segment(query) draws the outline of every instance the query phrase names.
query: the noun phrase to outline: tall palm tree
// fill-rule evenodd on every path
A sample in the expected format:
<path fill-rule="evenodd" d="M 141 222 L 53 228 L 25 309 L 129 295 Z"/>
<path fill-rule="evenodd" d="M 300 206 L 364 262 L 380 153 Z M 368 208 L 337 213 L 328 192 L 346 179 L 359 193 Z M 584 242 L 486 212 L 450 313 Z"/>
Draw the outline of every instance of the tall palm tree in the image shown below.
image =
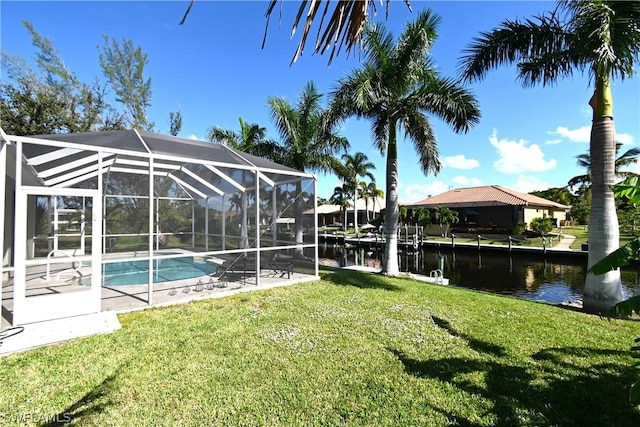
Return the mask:
<path fill-rule="evenodd" d="M 442 77 L 427 56 L 437 34 L 440 17 L 427 8 L 418 15 L 415 21 L 408 23 L 399 38 L 394 42 L 393 35 L 381 25 L 369 26 L 365 29 L 362 48 L 366 63 L 338 82 L 333 94 L 333 100 L 330 108 L 335 117 L 355 116 L 372 120 L 373 144 L 379 152 L 386 155 L 386 202 L 385 225 L 386 240 L 383 273 L 394 276 L 399 274 L 397 251 L 398 209 L 398 132 L 403 130 L 406 138 L 412 142 L 417 153 L 420 166 L 425 174 L 439 172 L 441 165 L 439 158 L 436 138 L 427 114 L 432 114 L 442 119 L 457 132 L 465 132 L 479 120 L 480 114 L 476 101 L 472 94 L 455 81 Z"/>
<path fill-rule="evenodd" d="M 363 178 L 368 177 L 371 181 L 375 182 L 375 177 L 371 171 L 377 167 L 370 161 L 365 153 L 358 152 L 354 154 L 342 154 L 343 167 L 340 172 L 341 177 L 351 190 L 353 188 L 354 214 L 354 228 L 357 234 L 358 227 L 357 214 L 357 208 L 358 190 L 360 186 L 359 178 Z"/>
<path fill-rule="evenodd" d="M 524 21 L 503 21 L 498 28 L 480 35 L 465 52 L 461 65 L 461 75 L 466 81 L 481 80 L 488 70 L 504 64 L 517 64 L 519 78 L 525 86 L 550 85 L 565 77 L 571 77 L 574 73 L 587 71 L 595 89 L 589 103 L 594 113 L 590 141 L 590 152 L 592 179 L 592 207 L 590 214 L 588 267 L 619 247 L 619 231 L 614 199 L 611 187 L 615 178 L 615 133 L 612 104 L 611 83 L 616 77 L 622 79 L 632 76 L 640 57 L 640 1 L 560 0 L 554 10 Z M 589 273 L 586 278 L 583 303 L 586 311 L 600 312 L 623 298 L 619 269 L 599 276 Z"/>
<path fill-rule="evenodd" d="M 631 148 L 621 155 L 617 156 L 623 144 L 616 142 L 615 153 L 616 156 L 614 164 L 614 173 L 616 178 L 621 179 L 625 179 L 636 174 L 630 171 L 620 170 L 624 167 L 637 163 L 640 155 L 640 148 Z M 584 153 L 577 156 L 577 165 L 586 169 L 586 174 L 575 176 L 569 180 L 568 185 L 573 188 L 582 184 L 589 186 L 591 185 L 591 157 L 589 153 Z"/>
<path fill-rule="evenodd" d="M 270 97 L 267 102 L 271 118 L 280 137 L 280 141 L 275 144 L 270 151 L 269 155 L 271 159 L 289 167 L 305 172 L 330 172 L 334 173 L 341 167 L 340 162 L 335 156 L 340 153 L 346 151 L 349 145 L 347 139 L 338 135 L 336 130 L 340 122 L 335 120 L 330 123 L 326 122 L 326 111 L 321 104 L 322 94 L 318 93 L 314 84 L 311 80 L 302 91 L 296 104 L 292 105 L 283 97 Z M 294 204 L 295 226 L 295 238 L 297 243 L 303 243 L 303 226 L 302 221 L 303 203 L 298 196 Z M 303 190 L 300 180 L 296 185 L 296 194 L 300 195 Z M 295 255 L 302 256 L 302 250 L 298 249 Z"/>

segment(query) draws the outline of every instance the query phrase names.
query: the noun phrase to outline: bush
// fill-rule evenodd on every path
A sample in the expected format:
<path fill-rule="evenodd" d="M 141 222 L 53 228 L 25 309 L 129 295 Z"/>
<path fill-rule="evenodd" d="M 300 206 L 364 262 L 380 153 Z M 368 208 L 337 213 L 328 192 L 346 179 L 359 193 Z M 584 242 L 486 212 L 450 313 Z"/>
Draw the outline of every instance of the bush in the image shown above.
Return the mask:
<path fill-rule="evenodd" d="M 538 233 L 543 236 L 553 230 L 554 226 L 550 218 L 535 218 L 531 220 L 530 227 L 532 230 Z"/>
<path fill-rule="evenodd" d="M 521 235 L 525 232 L 527 224 L 523 222 L 518 222 L 520 223 L 515 224 L 513 228 L 513 234 L 516 235 Z"/>

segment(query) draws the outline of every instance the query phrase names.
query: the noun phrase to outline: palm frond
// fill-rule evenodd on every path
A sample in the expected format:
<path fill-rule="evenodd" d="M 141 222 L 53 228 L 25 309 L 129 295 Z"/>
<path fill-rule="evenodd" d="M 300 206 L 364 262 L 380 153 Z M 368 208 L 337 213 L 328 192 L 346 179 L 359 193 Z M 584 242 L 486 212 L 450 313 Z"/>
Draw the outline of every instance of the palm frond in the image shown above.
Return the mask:
<path fill-rule="evenodd" d="M 532 65 L 539 64 L 542 58 L 557 59 L 561 52 L 565 51 L 569 42 L 569 38 L 555 14 L 547 14 L 522 21 L 514 20 L 506 20 L 497 28 L 489 32 L 482 32 L 480 36 L 474 39 L 471 45 L 463 50 L 464 54 L 460 60 L 459 74 L 463 81 L 483 80 L 488 70 L 504 65 L 521 62 L 528 65 L 524 65 L 520 72 L 522 80 L 531 84 L 541 82 L 545 85 L 551 81 L 551 76 L 557 75 L 566 71 L 566 64 L 558 60 L 543 64 L 544 68 L 533 72 Z M 573 57 L 565 55 L 565 59 L 575 61 Z"/>
<path fill-rule="evenodd" d="M 457 132 L 467 132 L 473 126 L 478 123 L 481 115 L 479 106 L 477 101 L 471 92 L 452 79 L 442 78 L 437 76 L 431 75 L 429 79 L 419 86 L 415 92 L 408 97 L 419 107 L 419 108 L 439 117 L 453 128 Z"/>
<path fill-rule="evenodd" d="M 426 175 L 432 174 L 437 175 L 441 169 L 441 164 L 439 156 L 439 151 L 435 134 L 431 125 L 427 117 L 421 114 L 410 114 L 401 119 L 405 134 L 413 143 L 416 152 L 418 156 L 422 172 Z"/>

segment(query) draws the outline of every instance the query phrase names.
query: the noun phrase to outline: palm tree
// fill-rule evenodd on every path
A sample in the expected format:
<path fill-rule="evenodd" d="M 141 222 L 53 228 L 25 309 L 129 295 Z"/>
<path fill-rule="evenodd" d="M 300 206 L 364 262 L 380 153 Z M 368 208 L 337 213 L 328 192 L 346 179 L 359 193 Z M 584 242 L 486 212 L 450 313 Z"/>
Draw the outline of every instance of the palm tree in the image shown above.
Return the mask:
<path fill-rule="evenodd" d="M 378 188 L 375 182 L 370 182 L 367 186 L 365 193 L 366 194 L 372 199 L 373 204 L 372 209 L 375 216 L 376 202 L 379 197 L 380 198 L 384 197 L 384 192 L 382 189 Z"/>
<path fill-rule="evenodd" d="M 309 171 L 336 172 L 341 167 L 340 162 L 334 155 L 347 150 L 349 144 L 346 138 L 339 136 L 336 131 L 339 122 L 334 120 L 331 124 L 325 121 L 326 111 L 321 105 L 322 94 L 318 93 L 313 82 L 309 82 L 302 91 L 296 105 L 291 105 L 288 100 L 280 97 L 270 97 L 267 102 L 273 122 L 280 137 L 280 141 L 270 148 L 269 158 L 281 164 L 305 172 Z M 303 243 L 303 225 L 302 221 L 303 203 L 298 196 L 294 204 L 295 226 L 295 238 L 297 243 Z M 296 185 L 296 194 L 300 195 L 302 191 L 302 182 L 298 181 Z M 295 255 L 302 256 L 302 250 L 298 249 Z"/>
<path fill-rule="evenodd" d="M 257 124 L 249 124 L 239 117 L 240 132 L 236 132 L 228 129 L 223 129 L 217 126 L 209 128 L 207 137 L 211 142 L 218 143 L 230 148 L 240 151 L 258 156 L 263 156 L 268 157 L 272 152 L 275 142 L 266 138 L 266 128 L 262 127 Z M 248 247 L 248 225 L 246 216 L 249 202 L 249 193 L 245 191 L 241 196 L 241 202 L 236 204 L 236 209 L 239 208 L 243 215 L 241 223 L 241 247 L 245 248 Z M 242 186 L 247 186 L 243 178 Z"/>
<path fill-rule="evenodd" d="M 434 216 L 438 221 L 440 226 L 441 232 L 442 237 L 446 237 L 448 228 L 452 224 L 459 222 L 458 212 L 452 210 L 445 206 L 439 205 L 434 211 Z"/>
<path fill-rule="evenodd" d="M 618 156 L 622 143 L 616 143 L 615 152 L 616 158 L 614 164 L 614 173 L 616 178 L 620 179 L 624 179 L 636 174 L 634 172 L 620 170 L 622 168 L 637 163 L 640 155 L 640 148 L 631 148 L 621 155 Z M 590 187 L 591 185 L 591 157 L 589 153 L 584 153 L 577 156 L 577 165 L 586 169 L 586 174 L 575 176 L 568 181 L 568 186 L 573 187 L 584 184 Z"/>
<path fill-rule="evenodd" d="M 334 187 L 334 191 L 329 201 L 331 204 L 336 205 L 340 207 L 341 216 L 343 225 L 343 229 L 346 233 L 347 227 L 346 229 L 347 224 L 346 213 L 348 208 L 350 204 L 350 200 L 351 196 L 349 191 L 344 189 L 342 186 Z"/>
<path fill-rule="evenodd" d="M 266 134 L 266 128 L 254 123 L 252 124 L 246 122 L 239 116 L 240 131 L 238 132 L 228 129 L 224 129 L 217 126 L 209 128 L 207 135 L 207 139 L 212 142 L 218 143 L 243 152 L 259 156 L 265 156 L 269 154 L 275 143 L 271 140 L 267 139 Z"/>
<path fill-rule="evenodd" d="M 574 73 L 587 71 L 595 88 L 589 104 L 594 112 L 590 141 L 590 150 L 592 185 L 592 207 L 590 214 L 588 267 L 619 247 L 619 231 L 614 199 L 611 187 L 615 178 L 615 133 L 612 104 L 611 83 L 614 78 L 622 79 L 632 76 L 640 54 L 640 1 L 560 0 L 553 11 L 522 21 L 504 21 L 498 28 L 480 35 L 466 51 L 461 64 L 461 75 L 466 81 L 481 80 L 488 70 L 504 64 L 517 63 L 518 77 L 525 86 L 550 85 L 565 77 L 571 77 Z M 623 298 L 619 269 L 602 275 L 587 274 L 584 292 L 584 310 L 591 312 L 603 311 Z"/>
<path fill-rule="evenodd" d="M 399 274 L 397 251 L 398 209 L 398 147 L 397 132 L 403 130 L 407 139 L 412 142 L 417 153 L 420 165 L 425 174 L 439 172 L 441 165 L 438 156 L 437 142 L 427 114 L 432 114 L 442 119 L 457 132 L 465 132 L 479 120 L 480 114 L 475 97 L 455 81 L 441 77 L 427 56 L 436 36 L 440 18 L 427 8 L 418 15 L 416 21 L 407 24 L 403 32 L 395 43 L 392 35 L 382 25 L 368 26 L 365 30 L 362 48 L 366 63 L 341 80 L 333 93 L 331 109 L 334 117 L 355 116 L 372 120 L 372 131 L 374 145 L 381 154 L 386 154 L 386 201 L 385 226 L 386 240 L 383 273 L 394 276 Z"/>
<path fill-rule="evenodd" d="M 351 190 L 353 188 L 354 212 L 354 228 L 357 234 L 358 227 L 357 214 L 357 207 L 358 191 L 360 184 L 359 177 L 368 177 L 371 181 L 375 182 L 375 177 L 370 170 L 376 168 L 374 164 L 368 160 L 368 156 L 364 153 L 358 152 L 352 155 L 350 154 L 343 154 L 342 158 L 343 162 L 343 167 L 339 172 L 341 177 Z"/>

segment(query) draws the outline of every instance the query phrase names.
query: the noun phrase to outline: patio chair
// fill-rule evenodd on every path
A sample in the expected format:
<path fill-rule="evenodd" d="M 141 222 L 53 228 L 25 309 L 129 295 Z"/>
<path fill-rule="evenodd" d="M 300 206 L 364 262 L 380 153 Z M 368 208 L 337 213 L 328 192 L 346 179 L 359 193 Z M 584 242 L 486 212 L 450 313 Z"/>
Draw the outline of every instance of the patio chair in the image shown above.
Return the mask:
<path fill-rule="evenodd" d="M 286 274 L 288 280 L 293 272 L 293 265 L 292 261 L 288 260 L 278 260 L 277 253 L 274 253 L 267 262 L 265 266 L 266 268 L 272 270 L 269 274 L 273 274 L 275 276 L 279 274 L 281 278 Z"/>

